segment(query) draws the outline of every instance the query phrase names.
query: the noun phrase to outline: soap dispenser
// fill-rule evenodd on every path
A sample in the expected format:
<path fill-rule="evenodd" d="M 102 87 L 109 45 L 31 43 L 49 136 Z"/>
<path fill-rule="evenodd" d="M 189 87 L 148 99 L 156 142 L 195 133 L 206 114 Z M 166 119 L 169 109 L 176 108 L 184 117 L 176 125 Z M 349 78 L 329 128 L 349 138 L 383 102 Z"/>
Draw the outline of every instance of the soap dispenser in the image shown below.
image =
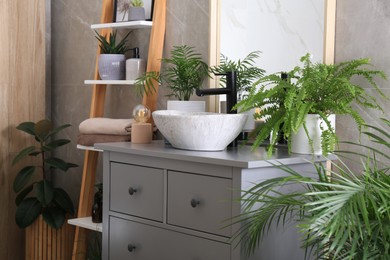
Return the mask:
<path fill-rule="evenodd" d="M 136 47 L 132 49 L 129 50 L 133 50 L 133 58 L 127 59 L 126 62 L 126 80 L 135 80 L 144 74 L 146 70 L 146 62 L 144 59 L 140 59 L 139 49 L 140 48 Z"/>

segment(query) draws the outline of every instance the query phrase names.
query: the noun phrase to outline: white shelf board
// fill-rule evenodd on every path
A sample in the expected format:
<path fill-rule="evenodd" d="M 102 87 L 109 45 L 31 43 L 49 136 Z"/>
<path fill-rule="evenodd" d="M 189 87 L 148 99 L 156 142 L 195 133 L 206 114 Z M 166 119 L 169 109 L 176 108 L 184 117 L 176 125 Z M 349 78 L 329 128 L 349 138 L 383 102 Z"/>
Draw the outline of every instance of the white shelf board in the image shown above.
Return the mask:
<path fill-rule="evenodd" d="M 93 223 L 92 221 L 92 217 L 86 217 L 82 218 L 68 219 L 68 224 L 81 227 L 92 230 L 100 232 L 102 232 L 102 224 L 100 223 Z"/>
<path fill-rule="evenodd" d="M 86 80 L 85 79 L 84 84 L 89 85 L 134 85 L 135 83 L 135 81 L 133 80 Z"/>
<path fill-rule="evenodd" d="M 103 152 L 103 150 L 95 148 L 92 146 L 86 146 L 77 144 L 77 149 L 86 150 L 94 151 L 99 152 Z"/>
<path fill-rule="evenodd" d="M 130 21 L 128 22 L 123 22 L 111 23 L 97 24 L 93 24 L 91 25 L 91 29 L 104 29 L 108 28 L 123 29 L 136 29 L 151 28 L 152 26 L 152 22 L 150 21 Z"/>

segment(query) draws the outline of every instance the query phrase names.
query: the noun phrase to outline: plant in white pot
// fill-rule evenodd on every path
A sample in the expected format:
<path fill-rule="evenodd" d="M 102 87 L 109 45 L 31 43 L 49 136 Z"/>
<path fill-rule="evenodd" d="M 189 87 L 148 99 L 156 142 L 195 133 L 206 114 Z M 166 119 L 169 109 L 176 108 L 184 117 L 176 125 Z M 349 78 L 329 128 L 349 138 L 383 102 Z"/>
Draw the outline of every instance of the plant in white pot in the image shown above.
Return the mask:
<path fill-rule="evenodd" d="M 257 147 L 271 135 L 267 154 L 271 155 L 279 137 L 278 134 L 281 130 L 287 140 L 289 152 L 322 154 L 326 155 L 333 150 L 338 140 L 335 131 L 334 124 L 329 116 L 334 114 L 343 115 L 350 115 L 354 120 L 359 130 L 365 122 L 354 106 L 354 102 L 364 108 L 381 109 L 375 98 L 352 80 L 355 75 L 364 78 L 381 96 L 386 97 L 374 81 L 374 77 L 386 78 L 385 74 L 381 71 L 368 69 L 370 63 L 369 59 L 360 59 L 343 62 L 335 65 L 329 65 L 321 63 L 311 63 L 309 53 L 301 58 L 302 66 L 298 66 L 287 73 L 288 79 L 283 79 L 277 74 L 272 74 L 259 79 L 253 86 L 247 98 L 236 105 L 245 111 L 256 107 L 263 108 L 255 117 L 265 119 L 265 124 L 260 125 L 253 133 L 256 137 L 253 147 Z M 314 124 L 314 137 L 311 132 L 309 118 L 314 118 L 320 121 Z M 294 138 L 298 135 L 303 136 L 305 140 L 296 142 Z M 305 152 L 299 149 L 304 146 L 308 149 Z M 316 134 L 320 139 L 314 140 Z"/>
<path fill-rule="evenodd" d="M 168 100 L 167 108 L 171 110 L 181 110 L 195 112 L 203 112 L 205 109 L 205 101 L 189 101 L 190 98 L 196 90 L 200 88 L 203 82 L 209 75 L 209 67 L 202 59 L 201 55 L 195 52 L 193 47 L 185 45 L 180 46 L 174 46 L 171 52 L 171 58 L 162 58 L 161 62 L 167 66 L 165 68 L 161 73 L 157 72 L 148 72 L 141 77 L 137 79 L 136 84 L 141 92 L 145 91 L 147 93 L 154 90 L 153 83 L 156 81 L 164 85 L 172 91 L 168 96 L 176 98 L 179 101 Z M 186 101 L 184 103 L 180 101 Z"/>
<path fill-rule="evenodd" d="M 94 36 L 98 39 L 101 50 L 101 54 L 99 56 L 98 67 L 99 71 L 99 75 L 102 80 L 125 80 L 125 64 L 126 60 L 125 56 L 125 52 L 130 49 L 126 46 L 127 39 L 132 31 L 128 32 L 117 44 L 117 31 L 110 32 L 108 39 L 103 35 L 101 35 L 95 30 L 96 36 Z"/>
<path fill-rule="evenodd" d="M 134 21 L 145 20 L 145 11 L 144 4 L 142 0 L 132 0 L 131 3 L 129 10 L 128 20 L 130 21 Z"/>

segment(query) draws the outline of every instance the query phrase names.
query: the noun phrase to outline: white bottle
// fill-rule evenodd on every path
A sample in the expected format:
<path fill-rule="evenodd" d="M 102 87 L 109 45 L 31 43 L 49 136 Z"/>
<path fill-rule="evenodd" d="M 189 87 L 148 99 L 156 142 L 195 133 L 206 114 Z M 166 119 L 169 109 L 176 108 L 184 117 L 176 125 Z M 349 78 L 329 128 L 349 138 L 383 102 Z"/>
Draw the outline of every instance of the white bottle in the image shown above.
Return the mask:
<path fill-rule="evenodd" d="M 135 80 L 144 74 L 146 70 L 146 62 L 144 59 L 140 59 L 139 51 L 139 47 L 137 47 L 133 49 L 134 53 L 134 58 L 127 59 L 126 62 L 126 80 Z"/>

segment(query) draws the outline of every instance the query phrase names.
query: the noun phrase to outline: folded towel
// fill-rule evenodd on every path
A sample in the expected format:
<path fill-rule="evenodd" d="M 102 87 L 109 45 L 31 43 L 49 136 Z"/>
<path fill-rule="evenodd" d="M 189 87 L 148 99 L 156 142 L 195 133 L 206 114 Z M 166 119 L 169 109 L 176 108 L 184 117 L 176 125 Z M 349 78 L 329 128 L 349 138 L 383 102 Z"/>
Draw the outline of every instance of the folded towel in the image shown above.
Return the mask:
<path fill-rule="evenodd" d="M 77 143 L 81 145 L 88 146 L 92 146 L 96 143 L 119 142 L 129 142 L 131 138 L 130 134 L 126 135 L 115 135 L 95 134 L 79 134 L 78 137 Z"/>
<path fill-rule="evenodd" d="M 89 118 L 80 123 L 79 128 L 79 132 L 82 134 L 94 134 L 117 135 L 128 135 L 131 130 L 131 125 L 134 120 L 132 119 L 122 119 L 100 118 Z"/>

